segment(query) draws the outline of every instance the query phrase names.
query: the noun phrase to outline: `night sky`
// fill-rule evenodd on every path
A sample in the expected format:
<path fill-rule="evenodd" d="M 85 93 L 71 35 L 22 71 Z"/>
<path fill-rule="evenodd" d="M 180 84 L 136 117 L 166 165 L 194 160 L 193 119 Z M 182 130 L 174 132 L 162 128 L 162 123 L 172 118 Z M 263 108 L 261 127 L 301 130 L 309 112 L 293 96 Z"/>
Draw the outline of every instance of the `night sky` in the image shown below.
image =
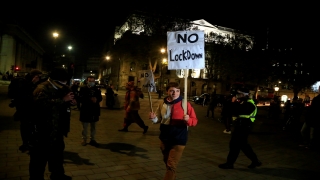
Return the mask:
<path fill-rule="evenodd" d="M 306 13 L 301 13 L 303 5 L 285 4 L 267 4 L 263 3 L 259 4 L 244 4 L 228 2 L 226 3 L 218 3 L 214 1 L 210 3 L 197 1 L 192 2 L 182 1 L 163 1 L 148 3 L 131 2 L 129 3 L 121 2 L 122 4 L 105 1 L 93 1 L 75 4 L 68 3 L 64 2 L 65 3 L 51 2 L 56 5 L 33 3 L 18 3 L 18 7 L 6 9 L 0 13 L 7 12 L 4 16 L 0 17 L 12 20 L 18 24 L 23 28 L 48 51 L 52 51 L 53 41 L 52 32 L 56 30 L 60 35 L 57 43 L 61 49 L 67 50 L 67 45 L 72 45 L 76 58 L 90 56 L 94 54 L 101 55 L 104 45 L 113 34 L 115 26 L 121 24 L 130 11 L 137 10 L 156 12 L 188 18 L 192 20 L 204 19 L 212 24 L 254 32 L 265 33 L 267 26 L 273 30 L 277 30 L 280 34 L 288 36 L 288 29 L 295 27 L 305 21 Z M 294 33 L 290 30 L 290 38 Z M 296 11 L 298 6 L 301 11 Z"/>

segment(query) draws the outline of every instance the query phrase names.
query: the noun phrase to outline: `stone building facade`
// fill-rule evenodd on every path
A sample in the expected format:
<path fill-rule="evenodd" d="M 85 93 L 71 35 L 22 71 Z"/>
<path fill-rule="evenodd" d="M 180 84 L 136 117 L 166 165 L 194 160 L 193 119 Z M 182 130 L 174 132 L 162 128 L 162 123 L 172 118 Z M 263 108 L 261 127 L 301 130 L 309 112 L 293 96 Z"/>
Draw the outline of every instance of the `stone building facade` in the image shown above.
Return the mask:
<path fill-rule="evenodd" d="M 0 73 L 4 74 L 8 73 L 14 76 L 23 74 L 28 72 L 32 69 L 36 68 L 37 69 L 43 70 L 43 55 L 45 52 L 41 46 L 30 36 L 27 32 L 17 25 L 5 24 L 1 24 L 0 28 Z"/>

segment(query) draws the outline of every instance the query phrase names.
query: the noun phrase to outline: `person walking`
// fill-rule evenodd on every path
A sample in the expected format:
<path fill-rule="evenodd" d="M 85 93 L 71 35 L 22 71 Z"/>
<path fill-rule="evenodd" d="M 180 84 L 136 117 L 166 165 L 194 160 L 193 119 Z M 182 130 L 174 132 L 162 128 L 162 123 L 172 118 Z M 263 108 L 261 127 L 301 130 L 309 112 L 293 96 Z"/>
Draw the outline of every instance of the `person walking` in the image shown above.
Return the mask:
<path fill-rule="evenodd" d="M 209 103 L 207 109 L 206 117 L 209 118 L 210 118 L 210 111 L 211 113 L 211 117 L 213 120 L 214 116 L 214 112 L 215 108 L 217 105 L 217 101 L 216 92 L 214 92 L 216 91 L 212 92 L 210 97 L 209 100 L 210 98 Z"/>
<path fill-rule="evenodd" d="M 34 103 L 33 102 L 33 92 L 37 86 L 40 81 L 42 73 L 41 71 L 37 69 L 32 69 L 26 76 L 22 78 L 13 79 L 11 82 L 9 89 L 10 93 L 9 94 L 13 104 L 16 109 L 16 111 L 14 115 L 14 120 L 16 121 L 20 121 L 20 133 L 22 141 L 22 145 L 18 148 L 21 152 L 25 152 L 29 150 L 29 141 L 31 133 L 31 122 L 33 110 Z M 14 86 L 14 83 L 18 83 L 16 84 Z"/>
<path fill-rule="evenodd" d="M 106 104 L 109 109 L 113 109 L 115 104 L 115 94 L 113 90 L 113 86 L 111 83 L 110 86 L 107 87 L 105 95 L 106 95 Z"/>
<path fill-rule="evenodd" d="M 62 68 L 56 68 L 51 71 L 48 80 L 38 85 L 33 92 L 34 98 L 34 105 L 32 122 L 34 128 L 30 140 L 30 151 L 29 149 L 30 159 L 29 168 L 30 180 L 44 180 L 44 174 L 46 165 L 48 162 L 49 171 L 51 172 L 50 179 L 53 180 L 69 180 L 73 178 L 64 174 L 65 173 L 63 165 L 64 161 L 63 152 L 65 148 L 64 137 L 67 137 L 68 133 L 70 130 L 70 106 L 76 104 L 73 93 L 70 88 L 66 83 L 70 79 L 67 71 Z"/>
<path fill-rule="evenodd" d="M 227 162 L 218 166 L 219 168 L 226 169 L 234 169 L 234 164 L 241 150 L 252 162 L 247 168 L 253 168 L 261 166 L 262 163 L 258 160 L 257 156 L 251 147 L 248 143 L 248 138 L 252 124 L 255 120 L 255 116 L 257 112 L 257 108 L 253 100 L 249 98 L 249 91 L 245 89 L 240 89 L 242 90 L 238 91 L 237 98 L 240 101 L 236 108 L 236 113 L 237 117 L 233 123 L 234 124 L 234 128 L 231 134 L 230 147 L 229 153 L 227 158 Z"/>
<path fill-rule="evenodd" d="M 231 125 L 234 117 L 236 102 L 237 104 L 235 95 L 231 95 L 229 96 L 228 96 L 222 107 L 221 115 L 225 125 L 225 129 L 222 133 L 231 134 Z"/>
<path fill-rule="evenodd" d="M 80 88 L 80 93 L 79 91 L 80 97 L 81 106 L 80 109 L 80 120 L 82 123 L 83 128 L 82 133 L 82 140 L 81 145 L 85 146 L 87 143 L 88 136 L 87 135 L 88 126 L 90 125 L 90 140 L 89 144 L 93 146 L 98 146 L 98 144 L 95 139 L 96 129 L 96 124 L 99 120 L 100 112 L 100 103 L 102 100 L 101 90 L 95 86 L 95 78 L 92 76 L 88 76 L 86 79 L 87 84 L 81 87 Z"/>
<path fill-rule="evenodd" d="M 180 95 L 180 87 L 179 83 L 175 82 L 170 82 L 166 88 L 167 94 L 162 103 L 160 103 L 156 111 L 149 113 L 149 119 L 154 123 L 160 123 L 160 133 L 159 138 L 161 142 L 160 147 L 163 156 L 163 160 L 166 166 L 166 172 L 163 180 L 173 180 L 176 178 L 176 174 L 177 166 L 184 150 L 187 142 L 188 136 L 188 126 L 196 126 L 198 121 L 196 114 L 193 108 L 189 102 L 187 102 L 187 113 L 185 114 L 182 105 L 182 98 Z"/>
<path fill-rule="evenodd" d="M 140 103 L 139 98 L 141 98 L 143 97 L 143 93 L 134 86 L 134 82 L 133 81 L 129 81 L 126 85 L 127 93 L 126 91 L 124 108 L 125 110 L 125 116 L 123 125 L 123 129 L 120 129 L 117 131 L 128 132 L 128 127 L 133 123 L 135 123 L 139 125 L 143 130 L 143 134 L 145 134 L 147 131 L 149 127 L 145 125 L 144 121 L 141 118 L 138 112 L 140 108 Z"/>

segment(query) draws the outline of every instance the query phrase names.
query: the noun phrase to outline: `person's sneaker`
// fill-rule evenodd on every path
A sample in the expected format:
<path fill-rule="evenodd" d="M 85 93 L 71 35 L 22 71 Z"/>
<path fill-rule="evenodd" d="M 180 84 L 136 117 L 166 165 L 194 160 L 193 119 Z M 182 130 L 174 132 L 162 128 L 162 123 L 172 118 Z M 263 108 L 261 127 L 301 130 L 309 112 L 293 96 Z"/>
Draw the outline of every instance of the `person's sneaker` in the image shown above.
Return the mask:
<path fill-rule="evenodd" d="M 51 174 L 50 176 L 50 180 L 72 180 L 72 177 L 68 176 L 64 174 L 60 175 Z"/>
<path fill-rule="evenodd" d="M 148 130 L 148 128 L 150 127 L 146 126 L 144 128 L 143 134 L 145 134 Z"/>
<path fill-rule="evenodd" d="M 230 134 L 231 134 L 231 131 L 227 131 L 226 128 L 223 132 L 223 133 Z"/>
<path fill-rule="evenodd" d="M 250 168 L 255 168 L 260 166 L 263 164 L 259 161 L 255 162 L 253 162 L 247 167 Z"/>
<path fill-rule="evenodd" d="M 81 144 L 82 146 L 86 146 L 87 144 L 86 140 L 82 140 Z"/>
<path fill-rule="evenodd" d="M 122 129 L 117 130 L 123 132 L 128 132 L 128 129 L 124 128 Z"/>
<path fill-rule="evenodd" d="M 233 165 L 227 164 L 229 163 L 223 163 L 225 164 L 220 164 L 218 167 L 222 169 L 233 169 L 234 168 Z"/>

